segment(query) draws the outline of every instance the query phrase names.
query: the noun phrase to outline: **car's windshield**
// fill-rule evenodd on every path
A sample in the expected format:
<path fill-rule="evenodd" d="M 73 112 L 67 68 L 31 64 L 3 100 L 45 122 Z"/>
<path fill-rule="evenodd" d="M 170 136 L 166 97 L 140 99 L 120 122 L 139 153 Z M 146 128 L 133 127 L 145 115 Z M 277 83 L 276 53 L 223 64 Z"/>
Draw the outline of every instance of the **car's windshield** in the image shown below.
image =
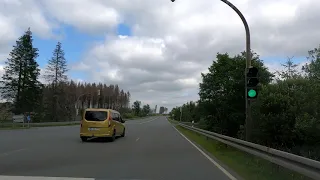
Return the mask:
<path fill-rule="evenodd" d="M 314 180 L 320 180 L 320 0 L 0 0 L 0 180 L 31 180 L 78 179 L 82 178 L 102 180 Z"/>

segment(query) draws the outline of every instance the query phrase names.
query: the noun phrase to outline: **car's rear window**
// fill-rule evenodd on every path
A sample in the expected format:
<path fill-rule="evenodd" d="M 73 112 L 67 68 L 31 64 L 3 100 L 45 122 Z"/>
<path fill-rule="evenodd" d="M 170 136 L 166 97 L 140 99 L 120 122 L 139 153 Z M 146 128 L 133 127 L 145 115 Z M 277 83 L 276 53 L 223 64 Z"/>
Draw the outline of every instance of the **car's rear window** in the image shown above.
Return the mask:
<path fill-rule="evenodd" d="M 108 112 L 106 111 L 86 111 L 85 114 L 85 119 L 88 121 L 102 121 L 106 120 L 108 116 Z"/>

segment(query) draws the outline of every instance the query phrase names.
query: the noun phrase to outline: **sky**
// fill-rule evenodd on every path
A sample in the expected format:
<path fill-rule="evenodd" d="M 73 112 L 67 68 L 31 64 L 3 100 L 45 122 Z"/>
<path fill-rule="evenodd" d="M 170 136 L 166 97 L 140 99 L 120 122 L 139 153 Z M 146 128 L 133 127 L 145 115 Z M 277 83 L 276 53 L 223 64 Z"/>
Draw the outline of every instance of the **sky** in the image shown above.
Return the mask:
<path fill-rule="evenodd" d="M 223 53 L 227 52 L 231 55 L 235 55 L 245 50 L 245 33 L 243 25 L 240 19 L 232 9 L 219 0 L 177 0 L 173 3 L 169 0 L 0 0 L 0 75 L 2 75 L 5 61 L 15 42 L 20 35 L 30 27 L 34 37 L 34 46 L 39 49 L 39 56 L 37 60 L 43 72 L 57 42 L 61 42 L 68 62 L 69 78 L 76 81 L 95 82 L 101 82 L 109 84 L 118 84 L 120 88 L 131 93 L 131 101 L 140 100 L 144 104 L 163 106 L 171 108 L 193 100 L 198 100 L 199 83 L 201 82 L 201 72 L 205 73 L 214 60 L 217 53 Z M 319 46 L 320 40 L 319 23 L 315 23 L 320 19 L 320 0 L 270 0 L 266 1 L 248 0 L 229 0 L 243 13 L 247 20 L 251 31 L 251 49 L 260 55 L 266 66 L 273 72 L 282 69 L 281 65 L 289 58 L 293 57 L 293 61 L 301 65 L 307 63 L 306 57 L 309 50 Z"/>

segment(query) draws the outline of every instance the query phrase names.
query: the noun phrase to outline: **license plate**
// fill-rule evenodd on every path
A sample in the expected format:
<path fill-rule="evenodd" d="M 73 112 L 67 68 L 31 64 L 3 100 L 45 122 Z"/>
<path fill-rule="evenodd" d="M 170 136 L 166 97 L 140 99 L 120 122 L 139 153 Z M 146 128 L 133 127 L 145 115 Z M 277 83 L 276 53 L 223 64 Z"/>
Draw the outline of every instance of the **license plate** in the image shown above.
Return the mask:
<path fill-rule="evenodd" d="M 99 128 L 88 128 L 89 131 L 95 131 L 99 130 Z"/>

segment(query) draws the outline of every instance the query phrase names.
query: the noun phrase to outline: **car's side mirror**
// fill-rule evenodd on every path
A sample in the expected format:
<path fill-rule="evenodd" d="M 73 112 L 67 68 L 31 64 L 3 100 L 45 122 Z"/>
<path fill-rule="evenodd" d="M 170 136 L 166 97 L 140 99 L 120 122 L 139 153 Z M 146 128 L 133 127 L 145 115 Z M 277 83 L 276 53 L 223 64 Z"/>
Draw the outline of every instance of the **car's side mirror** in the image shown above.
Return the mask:
<path fill-rule="evenodd" d="M 120 118 L 121 123 L 125 123 L 125 120 L 121 118 L 121 120 Z"/>

